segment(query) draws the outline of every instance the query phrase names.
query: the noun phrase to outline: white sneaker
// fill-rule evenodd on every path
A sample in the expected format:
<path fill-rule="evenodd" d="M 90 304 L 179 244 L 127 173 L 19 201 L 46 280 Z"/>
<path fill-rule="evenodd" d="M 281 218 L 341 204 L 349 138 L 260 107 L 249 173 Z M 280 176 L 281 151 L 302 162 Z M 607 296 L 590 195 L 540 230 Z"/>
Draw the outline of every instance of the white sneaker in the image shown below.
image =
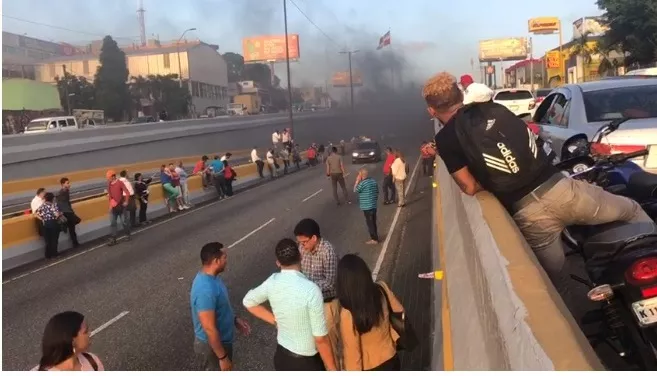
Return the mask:
<path fill-rule="evenodd" d="M 178 210 L 180 211 L 184 210 L 184 207 L 182 206 L 178 206 Z"/>
<path fill-rule="evenodd" d="M 187 205 L 183 205 L 183 208 L 186 209 L 184 210 L 191 209 L 191 206 Z"/>

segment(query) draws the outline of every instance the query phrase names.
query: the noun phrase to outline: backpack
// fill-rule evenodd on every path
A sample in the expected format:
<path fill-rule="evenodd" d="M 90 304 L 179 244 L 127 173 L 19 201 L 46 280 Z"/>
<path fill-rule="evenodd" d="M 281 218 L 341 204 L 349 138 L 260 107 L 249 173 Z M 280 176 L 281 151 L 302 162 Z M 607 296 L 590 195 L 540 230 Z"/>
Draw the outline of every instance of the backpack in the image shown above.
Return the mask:
<path fill-rule="evenodd" d="M 526 123 L 502 105 L 492 102 L 469 104 L 460 109 L 455 116 L 455 130 L 460 144 L 469 162 L 468 166 L 484 188 L 494 193 L 514 191 L 534 181 L 550 165 L 550 161 L 544 151 L 537 145 L 533 132 L 527 127 Z"/>

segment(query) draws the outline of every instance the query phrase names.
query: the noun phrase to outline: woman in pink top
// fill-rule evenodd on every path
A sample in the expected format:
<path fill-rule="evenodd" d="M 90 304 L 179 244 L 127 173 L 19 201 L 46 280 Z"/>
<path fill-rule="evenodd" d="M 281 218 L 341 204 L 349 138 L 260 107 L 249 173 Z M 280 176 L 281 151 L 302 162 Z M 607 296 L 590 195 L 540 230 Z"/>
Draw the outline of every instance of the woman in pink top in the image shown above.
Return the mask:
<path fill-rule="evenodd" d="M 90 344 L 89 328 L 82 314 L 72 311 L 68 311 L 57 314 L 50 319 L 45 328 L 42 340 L 42 355 L 38 367 L 32 370 L 55 371 L 103 371 L 104 367 L 97 356 L 91 353 L 87 352 Z"/>

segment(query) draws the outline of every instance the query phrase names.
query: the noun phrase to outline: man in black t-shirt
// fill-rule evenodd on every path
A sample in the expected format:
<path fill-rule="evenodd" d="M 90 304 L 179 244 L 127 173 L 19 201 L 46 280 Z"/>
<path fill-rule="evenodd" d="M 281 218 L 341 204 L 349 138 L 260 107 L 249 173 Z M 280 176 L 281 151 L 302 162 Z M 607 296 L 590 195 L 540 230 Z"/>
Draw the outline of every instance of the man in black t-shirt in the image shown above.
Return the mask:
<path fill-rule="evenodd" d="M 469 106 L 485 106 L 479 112 L 463 110 L 463 96 L 453 76 L 445 72 L 430 79 L 424 86 L 423 95 L 428 105 L 429 114 L 446 126 L 435 136 L 437 150 L 452 177 L 464 193 L 471 195 L 485 189 L 492 193 L 506 207 L 534 251 L 543 267 L 558 287 L 565 258 L 560 235 L 566 226 L 577 224 L 601 224 L 616 221 L 639 222 L 652 222 L 637 203 L 627 198 L 611 194 L 598 187 L 585 182 L 567 178 L 543 158 L 518 160 L 518 165 L 525 167 L 515 170 L 505 157 L 513 152 L 516 156 L 536 154 L 536 150 L 527 142 L 505 145 L 508 140 L 503 138 L 496 145 L 502 145 L 499 163 L 495 156 L 485 155 L 481 163 L 474 162 L 465 148 L 476 148 L 472 145 L 463 145 L 456 128 L 480 119 L 463 118 L 487 110 L 502 111 L 493 104 L 473 104 Z M 494 174 L 502 171 L 510 189 L 502 184 L 491 184 L 489 170 Z M 523 121 L 504 123 L 507 130 L 511 127 L 518 127 L 513 132 L 528 132 Z M 488 121 L 487 131 L 496 127 L 494 119 Z"/>

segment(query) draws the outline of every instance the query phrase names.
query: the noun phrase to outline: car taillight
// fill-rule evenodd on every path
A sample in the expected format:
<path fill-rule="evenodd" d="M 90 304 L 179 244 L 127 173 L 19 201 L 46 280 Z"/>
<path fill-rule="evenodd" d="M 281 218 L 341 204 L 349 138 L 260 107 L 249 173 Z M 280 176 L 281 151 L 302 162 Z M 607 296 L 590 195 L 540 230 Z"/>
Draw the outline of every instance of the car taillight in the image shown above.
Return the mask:
<path fill-rule="evenodd" d="M 646 145 L 618 145 L 602 143 L 591 143 L 591 150 L 594 154 L 603 155 L 609 155 L 621 153 L 630 153 L 641 150 L 646 149 Z"/>
<path fill-rule="evenodd" d="M 536 103 L 538 104 L 542 102 L 543 101 L 545 97 L 537 97 L 536 99 Z"/>
<path fill-rule="evenodd" d="M 626 273 L 626 276 L 630 283 L 637 285 L 644 285 L 653 283 L 657 281 L 657 257 L 646 258 L 640 259 L 633 263 Z"/>
<path fill-rule="evenodd" d="M 535 108 L 536 104 L 536 102 L 535 101 L 531 101 L 529 104 L 528 109 L 531 110 Z"/>

